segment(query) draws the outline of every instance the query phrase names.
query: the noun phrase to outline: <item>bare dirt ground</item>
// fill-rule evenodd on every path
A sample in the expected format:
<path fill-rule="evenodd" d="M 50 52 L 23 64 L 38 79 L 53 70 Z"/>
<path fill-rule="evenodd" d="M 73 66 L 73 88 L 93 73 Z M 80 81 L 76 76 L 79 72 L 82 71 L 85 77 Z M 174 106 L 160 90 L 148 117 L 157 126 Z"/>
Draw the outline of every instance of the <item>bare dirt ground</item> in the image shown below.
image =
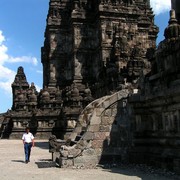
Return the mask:
<path fill-rule="evenodd" d="M 23 145 L 21 140 L 0 140 L 0 180 L 49 180 L 91 180 L 136 180 L 140 179 L 145 180 L 161 180 L 176 179 L 180 179 L 180 177 L 176 176 L 172 173 L 159 173 L 146 168 L 145 170 L 136 166 L 121 166 L 123 167 L 104 169 L 106 168 L 90 169 L 85 170 L 81 169 L 61 169 L 53 166 L 53 163 L 49 160 L 51 160 L 51 155 L 48 151 L 48 145 L 47 141 L 37 141 L 35 146 L 32 150 L 31 158 L 31 162 L 27 164 L 24 163 L 24 152 Z"/>

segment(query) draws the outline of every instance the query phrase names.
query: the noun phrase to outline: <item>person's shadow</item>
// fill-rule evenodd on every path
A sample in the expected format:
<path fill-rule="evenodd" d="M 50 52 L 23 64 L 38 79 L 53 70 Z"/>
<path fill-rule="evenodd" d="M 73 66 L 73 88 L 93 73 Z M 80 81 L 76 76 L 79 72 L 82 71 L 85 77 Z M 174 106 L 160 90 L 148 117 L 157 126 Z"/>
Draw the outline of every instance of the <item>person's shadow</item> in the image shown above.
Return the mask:
<path fill-rule="evenodd" d="M 19 163 L 25 163 L 25 161 L 21 160 L 11 160 L 12 162 Z"/>

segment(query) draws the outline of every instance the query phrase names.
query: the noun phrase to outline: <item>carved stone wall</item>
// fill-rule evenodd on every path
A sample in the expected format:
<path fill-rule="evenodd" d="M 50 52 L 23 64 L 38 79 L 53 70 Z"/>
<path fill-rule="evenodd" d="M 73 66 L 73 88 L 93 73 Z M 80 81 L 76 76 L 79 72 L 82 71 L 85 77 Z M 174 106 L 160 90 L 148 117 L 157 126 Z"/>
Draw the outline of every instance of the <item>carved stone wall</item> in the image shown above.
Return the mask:
<path fill-rule="evenodd" d="M 146 163 L 154 166 L 161 167 L 179 172 L 180 172 L 180 156 L 179 152 L 180 146 L 179 142 L 180 138 L 180 114 L 179 116 L 180 108 L 180 65 L 179 61 L 180 55 L 180 26 L 177 22 L 174 10 L 171 10 L 170 14 L 170 18 L 169 25 L 165 30 L 165 39 L 159 45 L 154 55 L 155 56 L 151 56 L 152 70 L 150 74 L 142 78 L 140 85 L 140 93 L 129 98 L 129 103 L 133 109 L 132 118 L 133 129 L 134 133 L 133 138 L 133 142 L 134 146 L 131 151 L 131 161 L 138 163 Z"/>
<path fill-rule="evenodd" d="M 126 99 L 128 94 L 128 90 L 122 90 L 110 96 L 106 96 L 98 99 L 89 104 L 83 111 L 79 117 L 78 123 L 76 127 L 69 138 L 65 143 L 62 141 L 54 141 L 53 137 L 50 138 L 51 149 L 50 151 L 54 153 L 54 160 L 58 158 L 60 167 L 64 168 L 81 167 L 90 168 L 94 168 L 97 164 L 101 163 L 108 162 L 116 163 L 128 159 L 128 152 L 131 145 L 131 138 L 129 117 L 129 112 L 127 112 Z"/>
<path fill-rule="evenodd" d="M 47 20 L 47 25 L 45 33 L 45 38 L 44 47 L 42 47 L 42 59 L 44 79 L 44 86 L 51 87 L 59 86 L 61 89 L 67 86 L 73 82 L 78 82 L 78 87 L 80 91 L 83 91 L 83 86 L 79 84 L 89 84 L 92 94 L 96 98 L 111 92 L 114 91 L 127 81 L 132 82 L 138 78 L 143 68 L 145 75 L 150 69 L 150 64 L 147 60 L 146 55 L 147 49 L 156 47 L 155 41 L 159 29 L 154 24 L 154 16 L 150 6 L 149 1 L 91 1 L 87 0 L 85 1 L 51 0 Z M 136 63 L 131 63 L 135 61 L 139 61 Z"/>

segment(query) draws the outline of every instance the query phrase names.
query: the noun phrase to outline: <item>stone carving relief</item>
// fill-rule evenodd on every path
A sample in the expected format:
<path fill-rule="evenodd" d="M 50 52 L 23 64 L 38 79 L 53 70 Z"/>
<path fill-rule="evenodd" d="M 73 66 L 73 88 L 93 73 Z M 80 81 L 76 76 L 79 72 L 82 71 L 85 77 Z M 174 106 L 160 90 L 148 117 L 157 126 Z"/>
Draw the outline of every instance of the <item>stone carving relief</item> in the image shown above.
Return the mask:
<path fill-rule="evenodd" d="M 50 81 L 56 81 L 56 70 L 54 65 L 52 64 L 50 64 Z"/>
<path fill-rule="evenodd" d="M 75 60 L 75 77 L 81 78 L 82 76 L 81 72 L 82 68 L 82 64 L 79 62 L 77 58 Z"/>

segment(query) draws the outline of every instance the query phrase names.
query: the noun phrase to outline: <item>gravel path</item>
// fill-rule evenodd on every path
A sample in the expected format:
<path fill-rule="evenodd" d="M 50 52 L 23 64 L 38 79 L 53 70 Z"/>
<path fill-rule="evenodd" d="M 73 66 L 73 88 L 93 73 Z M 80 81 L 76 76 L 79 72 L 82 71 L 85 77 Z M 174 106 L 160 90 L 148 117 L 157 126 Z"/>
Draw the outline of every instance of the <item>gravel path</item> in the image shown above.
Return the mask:
<path fill-rule="evenodd" d="M 137 180 L 141 179 L 146 180 L 161 180 L 176 179 L 180 179 L 180 178 L 172 174 L 166 174 L 154 172 L 151 170 L 145 169 L 135 166 L 130 166 L 126 167 L 124 166 L 117 168 L 104 169 L 102 168 L 88 170 L 76 169 L 62 169 L 51 166 L 54 164 L 50 160 L 52 155 L 48 151 L 48 143 L 44 141 L 37 141 L 35 145 L 37 146 L 32 149 L 31 163 L 25 164 L 24 161 L 24 154 L 23 145 L 21 140 L 0 140 L 0 180 L 25 180 L 23 179 L 30 180 L 66 180 L 105 180 Z"/>

